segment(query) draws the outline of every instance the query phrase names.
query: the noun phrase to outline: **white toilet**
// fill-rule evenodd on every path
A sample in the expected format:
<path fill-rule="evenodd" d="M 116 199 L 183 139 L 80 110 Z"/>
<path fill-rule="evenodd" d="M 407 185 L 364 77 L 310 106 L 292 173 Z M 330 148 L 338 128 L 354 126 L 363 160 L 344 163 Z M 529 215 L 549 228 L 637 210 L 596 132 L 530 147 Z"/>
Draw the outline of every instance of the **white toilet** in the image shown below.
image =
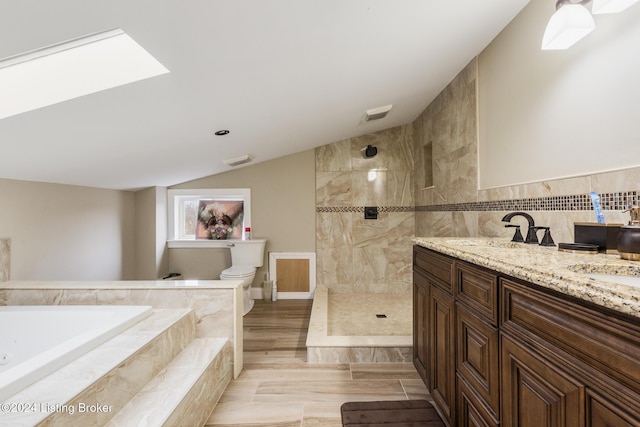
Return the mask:
<path fill-rule="evenodd" d="M 232 266 L 222 271 L 219 279 L 228 280 L 241 280 L 243 285 L 243 316 L 247 314 L 254 306 L 254 301 L 250 296 L 251 286 L 255 277 L 257 267 L 262 267 L 266 240 L 264 239 L 256 239 L 254 240 L 235 240 L 227 244 L 231 252 Z"/>

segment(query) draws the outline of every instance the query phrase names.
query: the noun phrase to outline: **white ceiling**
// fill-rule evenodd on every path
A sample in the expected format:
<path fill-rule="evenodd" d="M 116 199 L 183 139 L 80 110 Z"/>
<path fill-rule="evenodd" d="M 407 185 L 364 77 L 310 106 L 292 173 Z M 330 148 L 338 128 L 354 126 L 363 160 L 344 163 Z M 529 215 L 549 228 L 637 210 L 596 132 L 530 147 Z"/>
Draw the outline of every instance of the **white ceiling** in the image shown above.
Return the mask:
<path fill-rule="evenodd" d="M 230 170 L 221 160 L 249 153 L 256 163 L 413 121 L 454 76 L 504 28 L 530 0 L 89 0 L 0 0 L 0 59 L 88 34 L 115 28 L 121 28 L 167 67 L 171 73 L 0 120 L 0 177 L 117 189 L 170 185 Z M 394 108 L 384 120 L 362 123 L 363 111 L 392 103 Z M 232 131 L 225 137 L 213 136 L 219 128 Z"/>

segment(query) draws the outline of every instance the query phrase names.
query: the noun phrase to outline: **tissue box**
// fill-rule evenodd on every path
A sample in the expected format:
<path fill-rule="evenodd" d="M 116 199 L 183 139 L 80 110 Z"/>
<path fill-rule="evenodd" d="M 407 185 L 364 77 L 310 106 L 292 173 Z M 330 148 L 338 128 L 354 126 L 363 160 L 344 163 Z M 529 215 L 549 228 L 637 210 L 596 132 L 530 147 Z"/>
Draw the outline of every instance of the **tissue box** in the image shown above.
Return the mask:
<path fill-rule="evenodd" d="M 599 223 L 574 223 L 574 239 L 575 243 L 585 243 L 598 245 L 600 253 L 601 252 L 616 254 L 617 253 L 617 239 L 620 228 L 624 224 L 610 223 L 603 224 Z"/>

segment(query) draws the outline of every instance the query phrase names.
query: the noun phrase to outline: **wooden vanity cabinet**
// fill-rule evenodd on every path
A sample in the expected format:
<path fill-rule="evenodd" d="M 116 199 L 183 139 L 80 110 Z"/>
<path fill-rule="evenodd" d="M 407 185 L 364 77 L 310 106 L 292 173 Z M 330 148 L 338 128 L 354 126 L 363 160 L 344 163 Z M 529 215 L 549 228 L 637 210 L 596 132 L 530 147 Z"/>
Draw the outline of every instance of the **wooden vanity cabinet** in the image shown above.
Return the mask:
<path fill-rule="evenodd" d="M 423 353 L 421 348 L 414 348 L 414 364 L 419 373 L 423 371 L 426 377 L 425 384 L 430 390 L 435 406 L 444 422 L 450 426 L 456 426 L 455 421 L 452 417 L 455 413 L 455 320 L 455 308 L 453 296 L 453 259 L 417 246 L 414 251 L 414 327 L 424 321 L 425 325 L 422 331 L 414 328 L 414 343 L 422 339 L 423 333 L 426 346 Z M 425 303 L 417 303 L 416 298 L 421 299 Z M 426 360 L 422 361 L 423 354 Z"/>
<path fill-rule="evenodd" d="M 414 335 L 414 362 L 431 392 L 435 405 L 444 421 L 450 426 L 566 427 L 640 427 L 640 324 L 638 320 L 484 268 L 417 246 L 414 250 Z"/>
<path fill-rule="evenodd" d="M 499 336 L 497 328 L 480 319 L 477 315 L 457 301 L 456 306 L 456 316 L 457 328 L 456 332 L 457 346 L 456 350 L 457 392 L 458 414 L 464 414 L 471 411 L 483 420 L 482 424 L 473 423 L 468 424 L 459 418 L 459 425 L 492 425 L 499 425 L 500 401 L 499 352 Z"/>
<path fill-rule="evenodd" d="M 498 335 L 497 276 L 492 272 L 420 247 L 414 248 L 414 344 L 414 363 L 419 373 L 426 372 L 424 381 L 431 393 L 435 406 L 446 423 L 451 426 L 464 425 L 498 425 L 499 404 Z M 422 360 L 423 349 L 418 345 L 426 333 L 426 361 Z M 458 420 L 455 413 L 465 414 Z M 425 318 L 427 325 L 421 325 Z"/>
<path fill-rule="evenodd" d="M 461 261 L 456 261 L 455 268 L 456 332 L 456 367 L 458 378 L 458 401 L 459 411 L 466 411 L 460 404 L 468 401 L 465 405 L 474 405 L 472 409 L 483 419 L 483 425 L 498 425 L 500 409 L 499 344 L 498 321 L 498 277 L 496 273 Z M 466 388 L 475 395 L 475 399 L 463 396 L 460 391 Z M 469 425 L 461 421 L 458 425 Z"/>
<path fill-rule="evenodd" d="M 502 297 L 501 349 L 502 395 L 502 421 L 504 426 L 522 426 L 522 420 L 532 414 L 542 412 L 555 415 L 546 418 L 547 422 L 533 425 L 548 426 L 564 426 L 615 427 L 640 426 L 640 322 L 607 310 L 588 306 L 570 298 L 542 289 L 535 285 L 515 279 L 500 278 Z"/>
<path fill-rule="evenodd" d="M 429 283 L 427 278 L 421 273 L 414 271 L 413 277 L 413 359 L 415 368 L 429 390 L 430 388 L 429 376 L 426 374 L 429 368 L 428 361 L 428 333 L 427 329 L 428 321 L 428 315 Z"/>
<path fill-rule="evenodd" d="M 452 296 L 437 287 L 432 286 L 429 301 L 429 320 L 428 329 L 430 337 L 428 350 L 430 370 L 431 395 L 437 408 L 446 423 L 450 426 L 455 426 L 455 367 L 455 332 L 454 301 Z"/>

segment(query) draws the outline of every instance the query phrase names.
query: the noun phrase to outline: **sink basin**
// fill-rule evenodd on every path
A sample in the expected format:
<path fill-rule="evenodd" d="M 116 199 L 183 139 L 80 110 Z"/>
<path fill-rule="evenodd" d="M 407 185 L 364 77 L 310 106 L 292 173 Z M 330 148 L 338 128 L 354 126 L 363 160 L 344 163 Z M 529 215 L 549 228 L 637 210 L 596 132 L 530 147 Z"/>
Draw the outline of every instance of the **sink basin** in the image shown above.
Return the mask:
<path fill-rule="evenodd" d="M 599 265 L 595 264 L 578 264 L 567 267 L 572 271 L 580 274 L 592 279 L 610 282 L 629 286 L 640 287 L 640 266 Z"/>
<path fill-rule="evenodd" d="M 594 279 L 599 280 L 636 287 L 640 287 L 640 277 L 636 276 L 615 275 L 607 274 L 587 274 L 587 276 Z"/>

